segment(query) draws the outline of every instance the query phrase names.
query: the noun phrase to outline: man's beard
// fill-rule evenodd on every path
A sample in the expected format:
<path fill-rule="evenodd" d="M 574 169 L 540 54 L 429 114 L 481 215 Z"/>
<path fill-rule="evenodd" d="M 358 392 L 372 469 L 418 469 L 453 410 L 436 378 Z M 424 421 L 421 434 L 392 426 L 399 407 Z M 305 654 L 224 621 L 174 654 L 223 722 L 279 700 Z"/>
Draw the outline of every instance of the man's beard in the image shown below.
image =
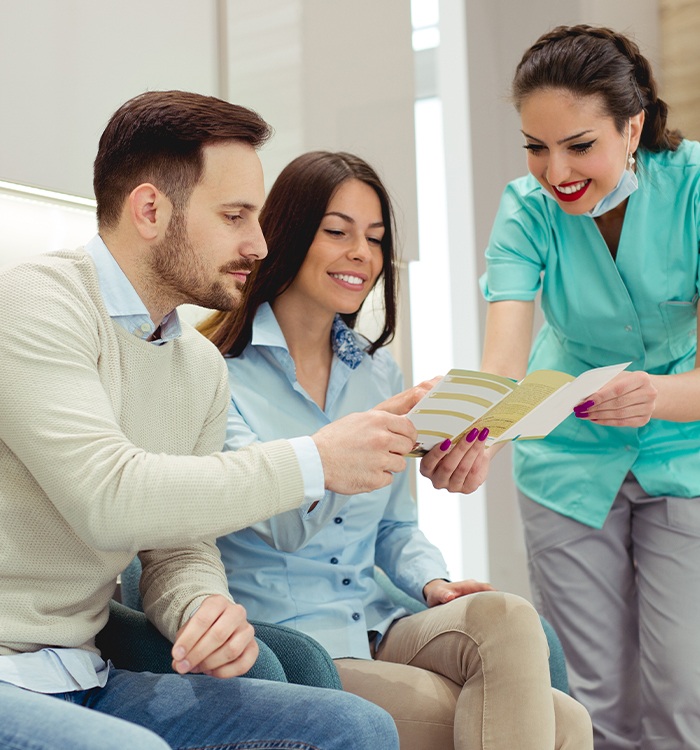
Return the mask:
<path fill-rule="evenodd" d="M 210 309 L 229 311 L 237 309 L 241 301 L 243 283 L 236 282 L 237 292 L 230 291 L 223 282 L 222 278 L 231 278 L 228 274 L 238 271 L 252 271 L 255 265 L 254 261 L 242 259 L 228 263 L 218 269 L 221 278 L 209 279 L 201 259 L 188 237 L 184 213 L 176 210 L 172 214 L 164 240 L 153 247 L 150 266 L 151 280 L 156 290 L 160 288 L 160 295 L 167 294 L 177 300 L 174 304 L 191 303 Z"/>

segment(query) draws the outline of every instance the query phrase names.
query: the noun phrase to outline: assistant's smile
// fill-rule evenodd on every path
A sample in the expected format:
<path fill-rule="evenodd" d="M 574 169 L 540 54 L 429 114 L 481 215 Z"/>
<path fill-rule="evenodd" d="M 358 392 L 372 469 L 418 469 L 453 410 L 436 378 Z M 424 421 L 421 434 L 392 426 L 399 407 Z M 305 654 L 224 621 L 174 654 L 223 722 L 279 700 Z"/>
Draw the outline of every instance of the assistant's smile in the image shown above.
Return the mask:
<path fill-rule="evenodd" d="M 556 197 L 565 202 L 571 202 L 580 199 L 585 193 L 591 183 L 590 179 L 574 182 L 564 183 L 557 186 L 551 185 Z"/>

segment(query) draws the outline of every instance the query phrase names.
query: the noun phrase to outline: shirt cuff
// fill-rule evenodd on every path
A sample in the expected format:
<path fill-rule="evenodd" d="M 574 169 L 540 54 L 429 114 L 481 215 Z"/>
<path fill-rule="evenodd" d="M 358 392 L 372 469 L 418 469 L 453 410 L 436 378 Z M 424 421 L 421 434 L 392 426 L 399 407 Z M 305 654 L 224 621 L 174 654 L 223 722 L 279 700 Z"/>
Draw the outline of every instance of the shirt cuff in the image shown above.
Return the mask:
<path fill-rule="evenodd" d="M 322 463 L 316 446 L 311 437 L 305 436 L 290 439 L 289 442 L 294 450 L 300 466 L 304 487 L 305 502 L 309 504 L 320 501 L 325 496 L 325 480 Z"/>

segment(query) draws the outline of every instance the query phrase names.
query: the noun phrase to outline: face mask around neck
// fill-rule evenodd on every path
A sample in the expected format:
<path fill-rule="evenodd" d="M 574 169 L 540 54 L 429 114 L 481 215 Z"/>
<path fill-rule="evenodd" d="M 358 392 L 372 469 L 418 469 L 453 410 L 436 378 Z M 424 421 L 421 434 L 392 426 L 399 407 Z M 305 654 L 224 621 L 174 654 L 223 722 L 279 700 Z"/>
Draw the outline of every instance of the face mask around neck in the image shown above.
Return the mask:
<path fill-rule="evenodd" d="M 631 119 L 628 128 L 628 137 L 626 153 L 626 164 L 614 189 L 600 200 L 592 209 L 582 214 L 582 215 L 594 218 L 598 217 L 616 207 L 638 189 L 638 182 L 636 174 L 632 169 L 634 162 L 634 158 L 629 154 L 629 149 L 631 134 Z M 544 188 L 540 186 L 541 192 L 550 199 L 557 202 L 556 198 L 548 191 Z"/>

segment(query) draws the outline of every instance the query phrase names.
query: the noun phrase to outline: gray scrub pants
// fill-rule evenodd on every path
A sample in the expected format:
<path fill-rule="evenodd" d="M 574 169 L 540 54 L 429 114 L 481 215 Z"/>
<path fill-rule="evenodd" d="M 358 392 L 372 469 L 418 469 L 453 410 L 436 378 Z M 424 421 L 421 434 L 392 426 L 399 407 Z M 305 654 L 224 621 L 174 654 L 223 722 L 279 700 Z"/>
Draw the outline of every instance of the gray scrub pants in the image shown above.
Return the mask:
<path fill-rule="evenodd" d="M 550 510 L 520 494 L 520 504 L 525 532 L 531 582 L 537 608 L 554 625 L 565 649 L 572 695 L 588 709 L 593 719 L 595 750 L 700 750 L 700 498 L 649 497 L 630 472 L 622 486 L 602 530 L 594 529 Z"/>

